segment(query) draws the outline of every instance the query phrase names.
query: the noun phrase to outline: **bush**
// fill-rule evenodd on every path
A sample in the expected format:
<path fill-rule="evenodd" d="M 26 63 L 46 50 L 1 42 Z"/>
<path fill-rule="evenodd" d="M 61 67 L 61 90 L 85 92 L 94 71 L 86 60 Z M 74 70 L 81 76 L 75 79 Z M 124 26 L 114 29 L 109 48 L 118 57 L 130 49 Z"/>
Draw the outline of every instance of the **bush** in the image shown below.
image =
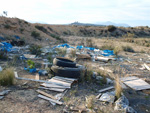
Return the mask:
<path fill-rule="evenodd" d="M 3 28 L 9 29 L 11 26 L 7 24 L 3 26 L 5 27 Z"/>
<path fill-rule="evenodd" d="M 35 68 L 35 64 L 32 60 L 28 60 L 27 63 L 29 68 L 31 69 Z"/>
<path fill-rule="evenodd" d="M 100 47 L 102 48 L 99 49 L 106 50 L 114 50 L 114 46 L 112 45 L 108 45 L 106 44 Z"/>
<path fill-rule="evenodd" d="M 4 60 L 8 58 L 7 53 L 6 51 L 0 51 L 0 59 L 4 59 Z"/>
<path fill-rule="evenodd" d="M 32 31 L 31 36 L 33 36 L 35 38 L 40 37 L 40 33 L 36 32 L 37 31 Z"/>
<path fill-rule="evenodd" d="M 107 27 L 109 32 L 112 32 L 116 30 L 118 28 L 114 27 L 116 26 L 110 25 Z"/>
<path fill-rule="evenodd" d="M 4 86 L 13 85 L 14 83 L 14 73 L 13 68 L 8 68 L 6 69 L 1 72 L 0 73 L 0 85 Z"/>
<path fill-rule="evenodd" d="M 54 35 L 56 34 L 51 34 L 50 36 L 58 40 L 61 40 L 60 36 Z"/>
<path fill-rule="evenodd" d="M 130 46 L 122 46 L 122 49 L 127 52 L 135 52 L 133 48 Z"/>
<path fill-rule="evenodd" d="M 29 49 L 31 53 L 31 54 L 40 55 L 42 51 L 41 50 L 41 46 L 37 45 L 32 45 L 32 47 L 31 45 Z"/>
<path fill-rule="evenodd" d="M 47 28 L 46 30 L 43 26 L 39 26 L 37 25 L 34 27 L 41 31 L 45 33 L 47 32 Z"/>
<path fill-rule="evenodd" d="M 114 54 L 116 55 L 120 54 L 119 53 L 122 49 L 121 48 L 117 46 L 117 47 L 114 48 Z"/>

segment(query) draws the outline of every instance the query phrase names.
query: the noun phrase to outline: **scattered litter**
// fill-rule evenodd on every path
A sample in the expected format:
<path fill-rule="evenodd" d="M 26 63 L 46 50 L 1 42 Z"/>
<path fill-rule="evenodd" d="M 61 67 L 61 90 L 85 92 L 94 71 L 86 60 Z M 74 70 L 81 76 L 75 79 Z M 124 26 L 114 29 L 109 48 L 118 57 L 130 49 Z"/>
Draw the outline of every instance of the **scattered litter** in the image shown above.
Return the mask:
<path fill-rule="evenodd" d="M 1 92 L 0 91 L 0 96 L 3 96 L 9 93 L 11 90 L 5 90 Z"/>
<path fill-rule="evenodd" d="M 108 92 L 107 93 L 103 93 L 102 95 L 98 100 L 105 102 L 108 102 L 113 103 L 115 99 L 115 95 L 112 94 Z"/>
<path fill-rule="evenodd" d="M 0 100 L 4 98 L 4 96 L 0 96 Z"/>
<path fill-rule="evenodd" d="M 150 71 L 149 65 L 148 67 L 145 63 L 144 63 L 145 68 Z"/>
<path fill-rule="evenodd" d="M 3 70 L 1 66 L 0 67 L 0 72 Z"/>
<path fill-rule="evenodd" d="M 127 113 L 137 113 L 133 108 L 129 106 L 129 102 L 127 98 L 123 95 L 115 102 L 115 105 L 114 110 L 118 110 L 123 111 Z"/>

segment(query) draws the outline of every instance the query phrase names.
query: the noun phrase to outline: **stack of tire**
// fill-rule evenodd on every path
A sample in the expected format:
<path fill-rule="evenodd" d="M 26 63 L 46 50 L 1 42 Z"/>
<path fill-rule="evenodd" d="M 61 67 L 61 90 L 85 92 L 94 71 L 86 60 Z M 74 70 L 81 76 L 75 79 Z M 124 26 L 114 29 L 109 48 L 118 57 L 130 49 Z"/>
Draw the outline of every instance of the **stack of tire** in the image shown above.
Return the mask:
<path fill-rule="evenodd" d="M 51 68 L 51 69 L 54 73 L 54 75 L 63 77 L 74 78 L 79 78 L 81 74 L 81 69 L 82 71 L 83 67 L 84 66 L 77 64 L 71 60 L 68 59 L 63 57 L 56 57 L 58 58 L 54 58 L 52 67 Z"/>

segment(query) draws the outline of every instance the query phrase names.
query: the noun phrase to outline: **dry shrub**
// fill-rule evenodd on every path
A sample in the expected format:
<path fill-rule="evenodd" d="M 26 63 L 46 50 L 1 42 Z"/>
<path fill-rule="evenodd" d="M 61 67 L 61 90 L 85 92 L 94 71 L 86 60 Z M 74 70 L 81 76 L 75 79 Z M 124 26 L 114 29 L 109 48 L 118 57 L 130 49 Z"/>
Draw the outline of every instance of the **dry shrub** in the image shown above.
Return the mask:
<path fill-rule="evenodd" d="M 117 76 L 115 80 L 116 81 L 115 84 L 115 91 L 117 99 L 119 99 L 121 97 L 122 89 L 122 88 L 119 81 L 119 77 Z"/>
<path fill-rule="evenodd" d="M 114 49 L 114 54 L 116 55 L 120 54 L 118 53 L 123 49 L 118 46 L 117 45 Z"/>
<path fill-rule="evenodd" d="M 0 85 L 4 86 L 13 85 L 14 83 L 14 73 L 13 68 L 8 68 L 6 69 L 1 72 L 0 73 Z"/>
<path fill-rule="evenodd" d="M 110 44 L 106 44 L 100 47 L 102 48 L 99 49 L 106 50 L 114 50 L 115 46 L 114 48 L 114 45 Z"/>
<path fill-rule="evenodd" d="M 133 48 L 132 47 L 127 45 L 128 46 L 122 46 L 122 49 L 127 52 L 135 52 Z"/>
<path fill-rule="evenodd" d="M 98 75 L 102 77 L 101 82 L 102 84 L 106 84 L 107 82 L 106 76 L 107 76 L 106 72 L 103 70 L 97 70 Z"/>
<path fill-rule="evenodd" d="M 88 96 L 90 97 L 86 97 L 86 104 L 87 108 L 92 109 L 94 109 L 94 96 Z"/>
<path fill-rule="evenodd" d="M 56 50 L 59 56 L 65 56 L 67 51 L 65 47 L 60 47 L 62 48 L 56 48 Z"/>
<path fill-rule="evenodd" d="M 71 55 L 71 57 L 75 57 L 76 55 L 76 49 L 71 49 L 70 53 Z"/>

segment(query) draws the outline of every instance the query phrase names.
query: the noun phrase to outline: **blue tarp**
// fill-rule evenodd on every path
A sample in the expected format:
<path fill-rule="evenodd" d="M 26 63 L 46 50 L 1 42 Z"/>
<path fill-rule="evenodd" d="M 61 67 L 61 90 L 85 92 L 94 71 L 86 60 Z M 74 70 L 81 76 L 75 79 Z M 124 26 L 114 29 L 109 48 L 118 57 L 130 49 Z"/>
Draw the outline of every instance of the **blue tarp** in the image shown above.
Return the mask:
<path fill-rule="evenodd" d="M 53 49 L 62 47 L 71 48 L 75 48 L 71 46 L 70 45 L 65 43 L 65 44 L 58 45 L 53 47 Z"/>
<path fill-rule="evenodd" d="M 80 50 L 85 47 L 81 45 L 82 46 L 78 46 L 75 48 Z"/>
<path fill-rule="evenodd" d="M 14 37 L 17 39 L 20 39 L 20 37 L 15 35 Z"/>
<path fill-rule="evenodd" d="M 93 50 L 93 52 L 95 48 L 89 47 L 84 47 L 89 50 Z"/>
<path fill-rule="evenodd" d="M 0 47 L 2 51 L 7 50 L 5 51 L 10 52 L 12 47 L 12 45 L 11 44 L 6 42 L 2 42 L 3 46 Z"/>
<path fill-rule="evenodd" d="M 114 55 L 114 51 L 112 50 L 103 50 L 102 53 L 103 51 L 102 55 L 105 56 L 110 56 Z"/>

